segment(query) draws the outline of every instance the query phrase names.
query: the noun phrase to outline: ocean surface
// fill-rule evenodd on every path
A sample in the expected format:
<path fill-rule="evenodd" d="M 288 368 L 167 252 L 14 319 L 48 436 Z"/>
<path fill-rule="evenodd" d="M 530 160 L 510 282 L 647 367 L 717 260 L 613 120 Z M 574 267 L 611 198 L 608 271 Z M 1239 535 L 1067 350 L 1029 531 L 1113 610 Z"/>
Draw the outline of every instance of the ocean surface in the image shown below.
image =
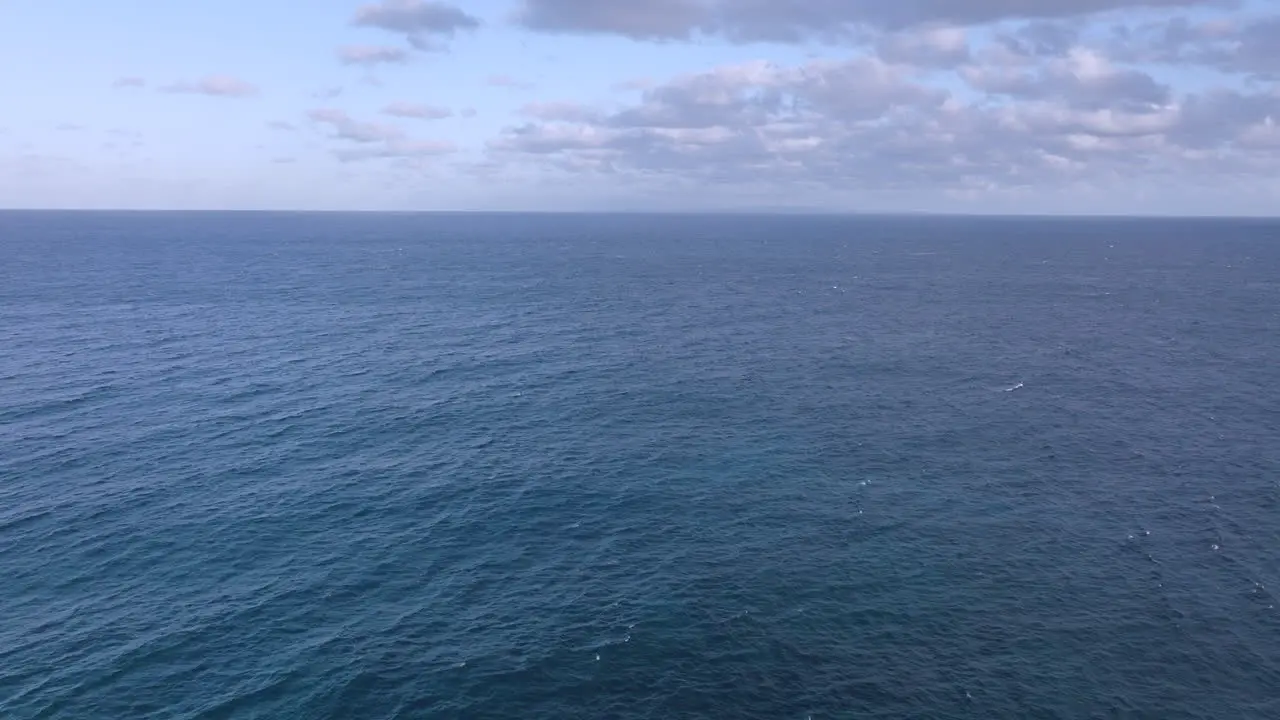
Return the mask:
<path fill-rule="evenodd" d="M 0 213 L 0 718 L 23 719 L 824 718 L 1280 718 L 1280 221 L 676 216 Z"/>

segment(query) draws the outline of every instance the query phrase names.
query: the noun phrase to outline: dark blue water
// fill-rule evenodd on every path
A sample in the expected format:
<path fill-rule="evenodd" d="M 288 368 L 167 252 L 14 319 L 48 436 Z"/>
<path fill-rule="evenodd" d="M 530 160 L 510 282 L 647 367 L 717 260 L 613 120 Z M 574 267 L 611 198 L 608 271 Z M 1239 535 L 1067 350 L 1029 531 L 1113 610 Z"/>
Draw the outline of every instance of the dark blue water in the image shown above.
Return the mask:
<path fill-rule="evenodd" d="M 0 214 L 0 717 L 9 718 L 1229 718 L 1280 718 L 1280 222 L 994 219 L 120 214 Z"/>

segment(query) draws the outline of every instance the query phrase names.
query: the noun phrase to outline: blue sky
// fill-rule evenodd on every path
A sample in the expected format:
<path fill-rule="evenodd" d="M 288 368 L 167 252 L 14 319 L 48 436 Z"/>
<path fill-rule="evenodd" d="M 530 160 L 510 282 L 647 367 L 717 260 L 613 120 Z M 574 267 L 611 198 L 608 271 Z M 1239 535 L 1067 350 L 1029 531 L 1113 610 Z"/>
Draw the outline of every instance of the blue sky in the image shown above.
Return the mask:
<path fill-rule="evenodd" d="M 152 0 L 7 0 L 0 9 L 0 207 L 438 210 L 442 209 L 663 210 L 786 208 L 856 211 L 1275 214 L 1280 196 L 1280 3 L 1207 0 L 924 0 L 912 4 L 859 0 L 657 0 L 629 3 L 588 0 L 485 0 L 457 5 L 422 0 L 181 3 Z M 388 58 L 380 63 L 345 63 L 343 58 Z"/>

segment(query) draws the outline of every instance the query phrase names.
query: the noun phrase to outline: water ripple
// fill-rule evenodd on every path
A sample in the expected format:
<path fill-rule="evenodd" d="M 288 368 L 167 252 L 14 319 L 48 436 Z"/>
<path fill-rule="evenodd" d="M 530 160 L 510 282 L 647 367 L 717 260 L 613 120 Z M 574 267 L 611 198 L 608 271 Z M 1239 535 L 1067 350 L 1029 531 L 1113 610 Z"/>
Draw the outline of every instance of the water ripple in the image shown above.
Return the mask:
<path fill-rule="evenodd" d="M 1280 717 L 1280 563 L 1277 371 L 1271 330 L 1280 270 L 1274 224 L 926 219 L 457 217 L 0 214 L 0 526 L 0 716 L 18 718 L 765 718 Z M 1224 276 L 1224 257 L 1251 257 Z"/>

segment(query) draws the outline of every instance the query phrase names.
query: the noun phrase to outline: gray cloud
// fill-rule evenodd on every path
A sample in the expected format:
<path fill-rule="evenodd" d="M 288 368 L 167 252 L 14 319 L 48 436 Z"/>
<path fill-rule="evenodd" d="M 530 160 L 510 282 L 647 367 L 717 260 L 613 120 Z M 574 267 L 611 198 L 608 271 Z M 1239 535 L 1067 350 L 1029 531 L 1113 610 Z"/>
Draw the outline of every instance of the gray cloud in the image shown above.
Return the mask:
<path fill-rule="evenodd" d="M 344 46 L 337 49 L 337 56 L 342 63 L 348 65 L 359 65 L 370 67 L 380 64 L 396 64 L 408 62 L 409 53 L 403 49 L 394 47 L 361 45 L 359 46 Z"/>
<path fill-rule="evenodd" d="M 389 116 L 404 118 L 428 120 L 442 119 L 450 117 L 454 114 L 450 109 L 436 106 L 403 102 L 395 102 L 384 107 L 382 113 Z"/>
<path fill-rule="evenodd" d="M 652 78 L 633 78 L 617 82 L 613 84 L 612 89 L 619 92 L 632 92 L 648 90 L 654 87 L 657 84 Z"/>
<path fill-rule="evenodd" d="M 860 27 L 899 29 L 933 24 L 974 25 L 1003 20 L 1074 17 L 1127 8 L 1167 8 L 1238 4 L 1230 0 L 921 0 L 905 1 L 879 0 L 655 0 L 651 2 L 607 2 L 600 0 L 523 0 L 518 18 L 528 28 L 550 32 L 595 33 L 617 34 L 640 40 L 686 40 L 697 34 L 721 35 L 737 41 L 761 40 L 795 42 L 808 38 L 848 36 Z"/>
<path fill-rule="evenodd" d="M 233 98 L 243 98 L 256 95 L 259 91 L 254 85 L 234 77 L 218 75 L 206 77 L 193 82 L 184 81 L 161 87 L 161 92 L 176 94 L 198 94 L 216 97 Z"/>
<path fill-rule="evenodd" d="M 117 89 L 132 88 L 140 88 L 146 86 L 146 79 L 135 76 L 120 77 L 112 83 L 112 87 Z"/>
<path fill-rule="evenodd" d="M 1238 35 L 1238 44 L 1233 54 L 1229 48 L 1223 55 L 1226 59 L 1225 68 L 1239 72 L 1252 72 L 1266 75 L 1274 79 L 1280 72 L 1280 15 L 1257 20 L 1242 27 Z"/>
<path fill-rule="evenodd" d="M 531 29 L 545 31 L 619 34 L 636 39 L 648 40 L 687 39 L 693 32 L 708 27 L 714 12 L 708 4 L 694 0 L 655 0 L 643 3 L 627 2 L 593 2 L 589 0 L 525 0 L 518 15 L 520 22 Z"/>
<path fill-rule="evenodd" d="M 312 109 L 307 116 L 315 122 L 330 126 L 334 133 L 334 138 L 360 143 L 376 143 L 402 139 L 404 135 L 402 131 L 393 126 L 357 121 L 341 110 L 330 108 Z"/>
<path fill-rule="evenodd" d="M 353 162 L 378 159 L 416 159 L 431 158 L 455 153 L 458 149 L 453 143 L 441 141 L 414 141 L 401 139 L 388 142 L 379 148 L 370 149 L 362 148 L 338 150 L 335 155 L 341 162 Z"/>
<path fill-rule="evenodd" d="M 420 159 L 456 152 L 456 146 L 447 142 L 417 140 L 407 137 L 403 131 L 393 126 L 357 121 L 341 110 L 330 108 L 321 108 L 310 111 L 308 115 L 312 121 L 331 127 L 334 138 L 356 144 L 356 147 L 340 147 L 334 151 L 334 157 L 343 162 L 394 158 L 409 159 Z"/>
<path fill-rule="evenodd" d="M 935 105 L 945 99 L 945 93 L 910 81 L 904 71 L 873 57 L 858 57 L 842 62 L 825 61 L 815 62 L 796 68 L 784 68 L 762 62 L 731 66 L 681 78 L 645 91 L 640 104 L 614 113 L 604 121 L 608 126 L 703 130 L 746 124 L 766 124 L 779 117 L 802 118 L 818 114 L 839 116 L 849 119 L 877 117 L 901 107 Z"/>
<path fill-rule="evenodd" d="M 508 128 L 488 145 L 491 165 L 536 168 L 561 175 L 597 179 L 614 187 L 643 182 L 668 186 L 818 188 L 831 192 L 930 191 L 954 195 L 1021 192 L 1026 189 L 1132 187 L 1134 178 L 1155 182 L 1240 183 L 1243 178 L 1271 178 L 1280 162 L 1280 91 L 1229 89 L 1182 94 L 1097 49 L 1070 42 L 1053 53 L 1021 53 L 998 38 L 974 49 L 954 34 L 929 42 L 920 35 L 873 45 L 884 57 L 868 54 L 838 62 L 818 61 L 788 67 L 763 62 L 726 66 L 652 85 L 635 102 L 612 109 L 569 103 L 536 103 L 522 109 L 525 121 Z M 956 71 L 971 89 L 959 97 L 912 68 L 949 66 L 962 61 Z"/>
<path fill-rule="evenodd" d="M 1197 150 L 1218 149 L 1231 149 L 1234 142 L 1244 137 L 1255 143 L 1269 133 L 1274 133 L 1275 122 L 1280 120 L 1280 91 L 1248 93 L 1233 89 L 1217 89 L 1191 95 L 1183 103 L 1178 124 L 1171 132 L 1171 138 L 1182 146 Z"/>
<path fill-rule="evenodd" d="M 521 108 L 521 114 L 542 121 L 589 122 L 595 122 L 602 118 L 602 114 L 598 110 L 582 104 L 567 102 L 546 102 L 542 103 L 530 103 Z"/>
<path fill-rule="evenodd" d="M 458 31 L 473 30 L 480 26 L 480 21 L 457 7 L 446 3 L 424 0 L 383 0 L 359 8 L 352 22 L 355 26 L 375 28 L 402 35 L 417 49 L 427 51 L 442 49 L 444 40 L 455 36 Z"/>
<path fill-rule="evenodd" d="M 296 130 L 296 126 L 291 123 L 284 121 L 271 121 L 267 123 L 268 128 L 279 131 L 288 132 L 292 132 Z"/>
<path fill-rule="evenodd" d="M 556 157 L 557 165 L 612 173 L 623 171 L 691 173 L 711 179 L 756 176 L 761 172 L 781 172 L 774 178 L 794 177 L 798 158 L 820 163 L 823 153 L 848 137 L 851 130 L 893 115 L 904 128 L 919 113 L 936 109 L 945 98 L 938 92 L 913 83 L 876 59 L 860 58 L 842 63 L 814 63 L 796 68 L 783 68 L 765 63 L 731 66 L 683 78 L 647 91 L 639 104 L 609 113 L 591 114 L 580 108 L 571 112 L 539 112 L 546 120 L 512 128 L 491 146 L 496 152 Z"/>
<path fill-rule="evenodd" d="M 1000 41 L 1007 47 L 1030 57 L 1043 56 L 1062 56 L 1078 43 L 1082 26 L 1078 21 L 1034 21 L 1019 27 L 1016 31 L 1002 35 Z"/>
<path fill-rule="evenodd" d="M 1223 72 L 1255 75 L 1271 79 L 1280 78 L 1280 15 L 1244 18 L 1233 17 L 1194 21 L 1181 17 L 1135 26 L 1115 26 L 1108 49 L 1118 57 L 1134 62 L 1206 66 Z"/>
<path fill-rule="evenodd" d="M 884 34 L 877 41 L 875 46 L 878 55 L 886 61 L 924 67 L 948 68 L 961 64 L 970 59 L 969 39 L 964 29 L 952 26 L 936 26 Z"/>
<path fill-rule="evenodd" d="M 1172 89 L 1157 82 L 1147 73 L 1134 69 L 1116 67 L 1105 55 L 1083 48 L 1073 48 L 1065 57 L 1052 59 L 1042 66 L 1028 69 L 1017 63 L 1009 65 L 999 53 L 986 55 L 986 64 L 967 65 L 960 72 L 962 77 L 976 89 L 991 95 L 1004 95 L 1023 100 L 1061 99 L 1073 106 L 1089 109 L 1116 108 L 1148 108 L 1168 103 Z"/>

